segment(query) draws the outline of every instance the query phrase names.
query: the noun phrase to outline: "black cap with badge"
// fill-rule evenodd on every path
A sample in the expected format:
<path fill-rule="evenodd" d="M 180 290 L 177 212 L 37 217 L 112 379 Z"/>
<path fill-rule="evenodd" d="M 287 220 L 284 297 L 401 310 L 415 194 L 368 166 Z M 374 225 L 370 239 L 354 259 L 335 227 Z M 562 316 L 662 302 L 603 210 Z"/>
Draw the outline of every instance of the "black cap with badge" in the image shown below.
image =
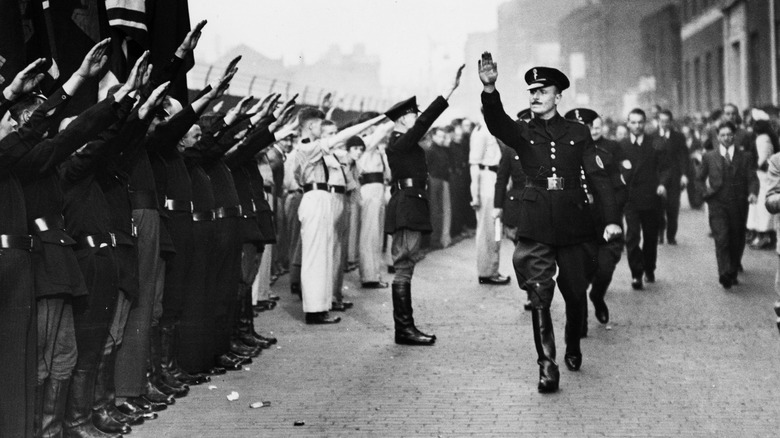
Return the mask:
<path fill-rule="evenodd" d="M 529 69 L 525 75 L 525 80 L 528 85 L 528 90 L 532 90 L 553 85 L 557 86 L 559 93 L 570 87 L 570 82 L 566 75 L 557 69 L 549 67 L 540 67 L 542 66 Z"/>
<path fill-rule="evenodd" d="M 416 100 L 416 96 L 397 103 L 385 112 L 386 116 L 393 121 L 395 121 L 406 114 L 419 112 Z"/>
<path fill-rule="evenodd" d="M 578 108 L 568 111 L 564 116 L 564 118 L 570 120 L 577 121 L 586 125 L 590 125 L 595 119 L 600 117 L 597 112 L 593 110 L 585 108 Z"/>

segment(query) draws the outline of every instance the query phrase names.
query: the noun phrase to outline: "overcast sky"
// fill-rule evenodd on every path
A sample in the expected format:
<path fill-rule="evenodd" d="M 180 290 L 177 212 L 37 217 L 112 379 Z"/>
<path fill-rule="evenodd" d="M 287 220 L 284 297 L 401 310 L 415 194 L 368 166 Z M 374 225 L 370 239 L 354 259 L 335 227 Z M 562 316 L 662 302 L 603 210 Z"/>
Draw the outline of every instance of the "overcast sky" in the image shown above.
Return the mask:
<path fill-rule="evenodd" d="M 272 58 L 283 58 L 286 64 L 296 64 L 302 54 L 306 63 L 315 61 L 323 55 L 332 44 L 337 44 L 348 54 L 356 43 L 364 44 L 368 53 L 379 56 L 382 62 L 381 79 L 384 85 L 402 87 L 404 82 L 412 81 L 422 65 L 428 65 L 431 51 L 452 53 L 447 61 L 455 67 L 463 61 L 463 45 L 469 33 L 496 29 L 497 5 L 507 0 L 228 0 L 189 0 L 190 16 L 193 23 L 203 18 L 209 19 L 196 54 L 201 60 L 212 61 L 220 54 L 234 46 L 243 43 Z"/>

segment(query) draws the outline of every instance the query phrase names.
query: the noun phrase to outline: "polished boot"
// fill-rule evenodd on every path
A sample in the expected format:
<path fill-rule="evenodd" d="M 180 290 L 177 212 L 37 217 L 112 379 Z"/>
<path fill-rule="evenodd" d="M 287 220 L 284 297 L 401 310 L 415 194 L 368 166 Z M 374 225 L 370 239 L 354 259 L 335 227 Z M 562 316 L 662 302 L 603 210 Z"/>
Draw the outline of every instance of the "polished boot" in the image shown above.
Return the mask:
<path fill-rule="evenodd" d="M 92 421 L 92 413 L 93 401 L 97 371 L 81 369 L 78 368 L 73 371 L 69 390 L 64 422 L 64 432 L 63 436 L 66 438 L 94 438 L 121 437 L 121 435 L 115 434 L 107 434 L 97 429 Z"/>
<path fill-rule="evenodd" d="M 148 405 L 148 402 L 138 396 L 137 398 L 129 398 L 125 401 L 115 406 L 114 411 L 129 417 L 139 416 L 145 420 L 153 420 L 158 418 L 158 414 L 150 408 L 145 410 L 142 406 L 133 402 L 139 399 L 144 405 Z M 167 409 L 167 405 L 162 405 Z"/>
<path fill-rule="evenodd" d="M 152 411 L 159 411 L 165 409 L 167 405 L 171 405 L 175 403 L 175 395 L 162 392 L 158 386 L 151 381 L 151 374 L 147 370 L 146 379 L 146 393 L 137 398 L 144 400 L 152 406 Z M 170 393 L 170 387 L 168 387 Z"/>
<path fill-rule="evenodd" d="M 550 312 L 549 308 L 537 307 L 532 310 L 532 323 L 534 335 L 534 340 L 538 356 L 539 374 L 538 391 L 541 393 L 549 393 L 557 391 L 559 386 L 559 372 L 558 367 L 555 361 L 556 353 L 554 334 Z"/>
<path fill-rule="evenodd" d="M 224 370 L 233 371 L 240 370 L 242 369 L 241 364 L 230 358 L 224 354 L 215 358 L 215 362 L 218 367 Z"/>
<path fill-rule="evenodd" d="M 410 283 L 392 283 L 393 314 L 395 329 L 395 341 L 397 344 L 410 345 L 433 345 L 436 340 L 435 335 L 428 335 L 419 331 L 414 325 Z"/>
<path fill-rule="evenodd" d="M 158 353 L 151 354 L 152 364 L 152 370 L 153 382 L 158 385 L 163 384 L 174 389 L 173 395 L 178 398 L 186 396 L 189 391 L 189 386 L 176 379 L 169 371 L 169 366 L 172 362 L 175 355 L 174 347 L 175 325 L 158 326 L 158 338 L 152 337 L 152 345 L 157 342 Z M 153 345 L 152 350 L 156 348 Z M 155 360 L 159 361 L 155 364 Z"/>
<path fill-rule="evenodd" d="M 185 385 L 198 385 L 211 381 L 210 377 L 202 374 L 191 374 L 181 369 L 178 363 L 178 332 L 175 325 L 172 328 L 172 333 L 169 340 L 163 342 L 163 346 L 167 341 L 168 345 L 167 353 L 163 348 L 162 366 L 164 370 L 177 381 Z"/>
<path fill-rule="evenodd" d="M 566 351 L 564 357 L 564 362 L 567 368 L 571 371 L 578 371 L 582 363 L 582 355 L 580 347 L 581 332 L 582 328 L 583 307 L 581 303 L 569 305 L 567 302 L 566 309 L 566 318 L 565 333 Z"/>
<path fill-rule="evenodd" d="M 68 394 L 70 379 L 62 380 L 47 378 L 43 385 L 42 392 L 41 416 L 40 431 L 40 436 L 45 438 L 54 437 L 61 437 L 63 432 L 63 424 Z"/>
<path fill-rule="evenodd" d="M 127 434 L 131 432 L 131 428 L 111 416 L 109 406 L 114 405 L 114 392 L 108 389 L 114 385 L 115 352 L 113 349 L 108 354 L 104 353 L 98 367 L 93 399 L 92 414 L 92 421 L 95 427 L 99 430 L 106 433 L 114 433 Z"/>
<path fill-rule="evenodd" d="M 254 318 L 250 317 L 240 318 L 239 331 L 243 334 L 247 334 L 258 340 L 269 344 L 269 346 L 277 343 L 277 339 L 275 337 L 262 335 L 257 332 L 254 326 Z"/>
<path fill-rule="evenodd" d="M 592 287 L 589 295 L 590 299 L 594 306 L 594 312 L 597 319 L 601 324 L 607 324 L 609 321 L 609 311 L 607 306 L 604 300 L 604 293 L 600 293 L 600 291 Z"/>

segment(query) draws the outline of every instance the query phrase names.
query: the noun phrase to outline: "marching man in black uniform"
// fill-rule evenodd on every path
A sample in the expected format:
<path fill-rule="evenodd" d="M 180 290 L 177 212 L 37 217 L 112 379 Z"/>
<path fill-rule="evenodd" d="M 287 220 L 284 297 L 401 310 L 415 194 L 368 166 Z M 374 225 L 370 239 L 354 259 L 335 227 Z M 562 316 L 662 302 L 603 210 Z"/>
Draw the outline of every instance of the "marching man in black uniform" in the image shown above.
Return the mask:
<path fill-rule="evenodd" d="M 569 120 L 577 121 L 587 126 L 590 130 L 598 155 L 601 159 L 609 176 L 618 206 L 621 212 L 627 197 L 626 181 L 630 179 L 630 164 L 626 161 L 622 151 L 617 142 L 605 138 L 602 134 L 602 119 L 594 110 L 583 108 L 577 108 L 566 113 L 564 117 Z M 598 236 L 597 269 L 591 280 L 590 298 L 593 303 L 596 317 L 600 323 L 605 324 L 609 322 L 609 313 L 604 298 L 611 281 L 617 264 L 620 260 L 624 243 L 622 238 L 618 238 L 607 241 L 602 236 Z M 597 231 L 606 225 L 600 212 L 600 207 L 597 202 L 592 204 Z M 583 320 L 582 337 L 586 337 L 588 312 L 587 301 L 583 300 Z"/>
<path fill-rule="evenodd" d="M 429 335 L 419 331 L 415 326 L 412 315 L 411 290 L 411 281 L 415 264 L 423 258 L 420 248 L 422 234 L 432 232 L 427 195 L 427 185 L 428 173 L 425 152 L 418 144 L 437 118 L 448 106 L 447 101 L 459 84 L 463 66 L 458 69 L 453 85 L 442 95 L 437 97 L 418 118 L 417 111 L 416 97 L 397 103 L 384 114 L 395 122 L 395 127 L 390 136 L 386 152 L 393 179 L 392 186 L 393 193 L 386 210 L 385 233 L 392 234 L 392 254 L 395 276 L 392 285 L 395 331 L 395 340 L 396 344 L 419 345 L 433 345 L 436 339 L 435 335 Z"/>
<path fill-rule="evenodd" d="M 589 130 L 579 123 L 567 121 L 557 113 L 557 106 L 562 97 L 561 92 L 569 87 L 569 80 L 563 73 L 553 68 L 539 67 L 530 69 L 525 76 L 530 92 L 529 102 L 535 117 L 529 122 L 515 122 L 505 112 L 495 85 L 498 74 L 491 53 L 485 52 L 479 62 L 479 75 L 483 85 L 482 101 L 486 123 L 491 133 L 517 152 L 526 175 L 522 197 L 513 264 L 520 283 L 528 292 L 532 305 L 533 330 L 540 369 L 539 392 L 555 392 L 559 385 L 559 373 L 555 358 L 555 345 L 550 308 L 556 283 L 553 278 L 558 272 L 557 283 L 566 302 L 566 352 L 564 360 L 568 370 L 577 371 L 581 367 L 580 332 L 582 325 L 582 305 L 591 272 L 595 265 L 591 255 L 596 234 L 587 194 L 591 193 L 599 198 L 606 224 L 604 234 L 606 241 L 621 235 L 620 217 L 609 179 L 601 159 L 596 153 Z"/>

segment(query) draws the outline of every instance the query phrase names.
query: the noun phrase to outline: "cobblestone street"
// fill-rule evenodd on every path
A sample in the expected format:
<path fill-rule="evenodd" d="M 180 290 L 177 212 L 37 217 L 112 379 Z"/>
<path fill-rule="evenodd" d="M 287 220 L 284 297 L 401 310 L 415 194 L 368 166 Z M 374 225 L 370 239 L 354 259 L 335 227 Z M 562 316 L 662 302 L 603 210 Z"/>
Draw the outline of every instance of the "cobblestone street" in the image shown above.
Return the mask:
<path fill-rule="evenodd" d="M 346 296 L 356 304 L 337 325 L 305 326 L 299 300 L 289 294 L 288 275 L 279 279 L 274 289 L 282 298 L 277 309 L 259 314 L 255 325 L 264 332 L 272 331 L 279 340 L 278 347 L 266 351 L 245 369 L 214 378 L 211 384 L 193 387 L 189 396 L 179 400 L 156 420 L 134 428 L 131 437 L 223 437 L 350 436 L 355 437 L 556 436 L 669 437 L 673 436 L 772 437 L 780 436 L 780 336 L 775 325 L 773 281 L 777 257 L 773 251 L 746 250 L 741 284 L 727 291 L 718 284 L 712 240 L 707 237 L 706 213 L 683 208 L 677 246 L 659 246 L 658 282 L 633 292 L 624 254 L 607 297 L 611 319 L 608 327 L 597 323 L 591 309 L 589 337 L 583 341 L 584 366 L 577 374 L 563 367 L 563 301 L 557 293 L 553 308 L 562 386 L 558 394 L 542 395 L 535 390 L 538 374 L 529 313 L 522 311 L 524 292 L 518 289 L 511 265 L 512 243 L 504 240 L 500 272 L 513 276 L 511 286 L 480 286 L 477 282 L 473 238 L 445 250 L 431 253 L 417 267 L 412 287 L 417 326 L 439 337 L 434 347 L 406 347 L 393 344 L 391 290 L 360 290 L 357 271 L 348 274 Z M 272 406 L 250 410 L 250 403 L 269 400 Z M 241 398 L 231 402 L 225 397 L 234 390 Z"/>

